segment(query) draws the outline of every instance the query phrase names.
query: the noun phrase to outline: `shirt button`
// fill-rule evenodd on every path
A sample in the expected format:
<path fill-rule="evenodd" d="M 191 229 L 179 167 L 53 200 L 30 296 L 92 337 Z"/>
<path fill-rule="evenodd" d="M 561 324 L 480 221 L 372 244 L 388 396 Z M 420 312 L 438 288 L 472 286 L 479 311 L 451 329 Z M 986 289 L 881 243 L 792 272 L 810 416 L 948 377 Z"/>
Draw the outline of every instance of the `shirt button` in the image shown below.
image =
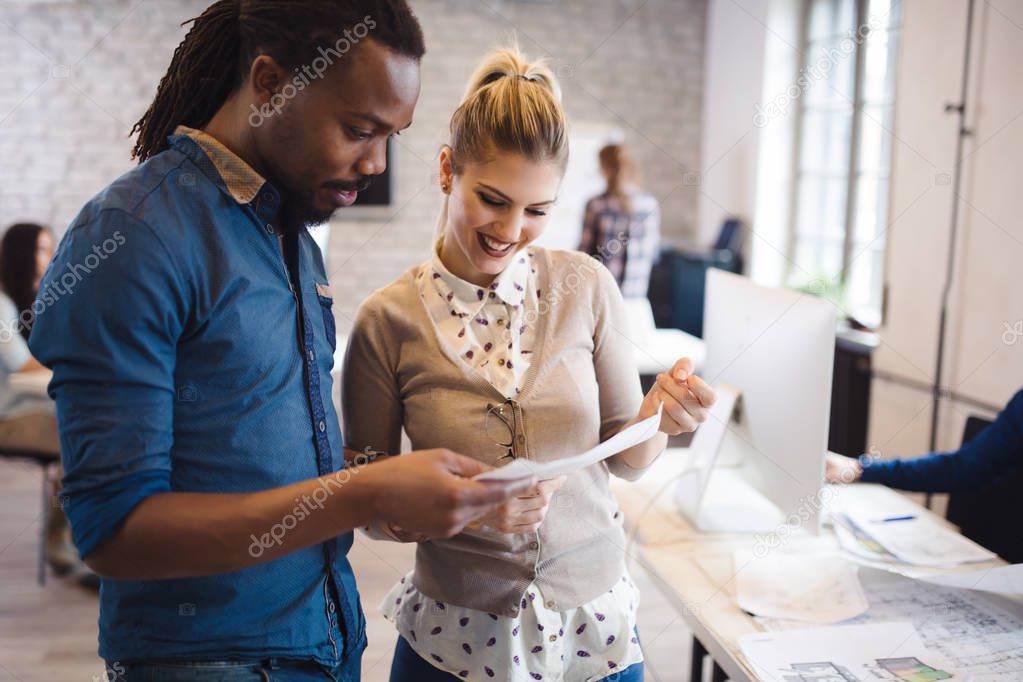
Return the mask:
<path fill-rule="evenodd" d="M 496 293 L 494 292 L 490 292 L 489 294 L 489 298 L 492 299 L 496 298 Z"/>
<path fill-rule="evenodd" d="M 319 430 L 321 433 L 325 431 L 326 430 L 326 426 L 325 422 L 321 420 L 318 425 Z"/>
<path fill-rule="evenodd" d="M 505 359 L 503 358 L 502 358 L 498 360 L 498 364 L 503 367 L 506 363 Z"/>
<path fill-rule="evenodd" d="M 335 606 L 333 602 L 334 601 L 330 601 L 328 607 L 330 612 L 333 613 L 335 612 Z"/>
<path fill-rule="evenodd" d="M 309 359 L 311 362 L 315 360 L 315 354 L 313 350 L 308 350 L 308 355 Z"/>
<path fill-rule="evenodd" d="M 553 634 L 552 633 L 549 637 L 549 641 L 551 642 L 555 642 L 557 639 L 557 635 Z"/>
<path fill-rule="evenodd" d="M 273 234 L 274 230 L 273 224 L 267 223 L 265 226 L 266 231 L 270 234 Z"/>
<path fill-rule="evenodd" d="M 553 609 L 556 605 L 555 601 L 551 600 L 549 600 L 545 603 L 547 607 Z"/>

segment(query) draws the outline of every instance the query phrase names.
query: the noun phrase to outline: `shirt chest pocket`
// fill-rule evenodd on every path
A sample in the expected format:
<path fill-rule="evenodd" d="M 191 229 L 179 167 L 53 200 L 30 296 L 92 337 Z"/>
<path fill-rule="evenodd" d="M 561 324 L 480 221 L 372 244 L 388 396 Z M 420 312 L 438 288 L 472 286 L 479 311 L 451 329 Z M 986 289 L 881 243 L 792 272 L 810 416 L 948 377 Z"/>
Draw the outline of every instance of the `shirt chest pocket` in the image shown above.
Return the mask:
<path fill-rule="evenodd" d="M 317 283 L 304 284 L 302 294 L 305 320 L 313 338 L 312 348 L 315 352 L 317 364 L 327 372 L 332 371 L 337 342 L 336 324 L 333 312 L 333 299 L 329 285 Z"/>
<path fill-rule="evenodd" d="M 332 352 L 336 349 L 337 342 L 336 335 L 336 323 L 332 309 L 333 305 L 333 296 L 330 288 L 328 284 L 316 283 L 316 296 L 320 313 L 321 313 L 327 340 Z"/>

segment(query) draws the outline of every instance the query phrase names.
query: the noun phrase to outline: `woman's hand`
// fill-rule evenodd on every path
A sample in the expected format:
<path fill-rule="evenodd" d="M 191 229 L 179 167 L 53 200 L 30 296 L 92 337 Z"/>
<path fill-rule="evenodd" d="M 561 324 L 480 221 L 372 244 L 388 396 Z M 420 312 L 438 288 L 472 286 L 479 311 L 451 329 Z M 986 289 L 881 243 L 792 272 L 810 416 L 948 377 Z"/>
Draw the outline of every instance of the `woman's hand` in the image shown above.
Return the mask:
<path fill-rule="evenodd" d="M 553 493 L 562 487 L 566 480 L 566 475 L 555 478 L 541 481 L 533 489 L 524 495 L 512 498 L 494 511 L 480 520 L 478 524 L 501 532 L 518 534 L 535 532 L 541 525 L 547 513 Z"/>
<path fill-rule="evenodd" d="M 657 413 L 658 406 L 663 403 L 664 407 L 659 430 L 667 435 L 672 436 L 694 431 L 707 417 L 707 410 L 715 403 L 715 394 L 708 384 L 698 377 L 692 374 L 693 364 L 691 358 L 680 358 L 668 372 L 657 375 L 656 383 L 645 397 L 636 421 L 640 421 Z"/>

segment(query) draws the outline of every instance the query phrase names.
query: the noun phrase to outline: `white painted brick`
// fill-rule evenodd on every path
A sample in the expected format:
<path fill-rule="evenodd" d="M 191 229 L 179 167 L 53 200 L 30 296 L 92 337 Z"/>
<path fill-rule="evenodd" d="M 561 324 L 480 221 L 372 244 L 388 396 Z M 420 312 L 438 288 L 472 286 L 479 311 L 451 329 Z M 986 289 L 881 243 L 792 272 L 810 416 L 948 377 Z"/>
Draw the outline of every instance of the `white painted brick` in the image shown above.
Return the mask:
<path fill-rule="evenodd" d="M 397 202 L 403 207 L 383 230 L 379 223 L 341 223 L 333 228 L 327 270 L 336 269 L 335 289 L 344 292 L 336 307 L 339 328 L 345 330 L 361 299 L 428 255 L 440 206 L 435 177 L 438 151 L 447 138 L 447 123 L 475 63 L 487 50 L 516 36 L 530 55 L 547 55 L 564 74 L 565 107 L 573 120 L 622 125 L 644 169 L 649 190 L 663 197 L 677 185 L 683 173 L 700 167 L 699 143 L 706 0 L 594 0 L 562 0 L 538 5 L 496 0 L 490 4 L 504 19 L 474 0 L 412 0 L 426 33 L 429 52 L 423 63 L 423 91 L 413 129 L 403 134 L 397 160 Z M 8 85 L 0 96 L 0 170 L 0 226 L 17 219 L 45 220 L 61 232 L 88 198 L 131 166 L 128 130 L 147 107 L 176 45 L 185 34 L 179 23 L 200 13 L 208 3 L 203 0 L 165 0 L 144 3 L 131 12 L 136 0 L 71 1 L 5 8 L 5 20 L 39 50 L 0 25 L 0 78 Z M 663 203 L 665 238 L 684 242 L 693 234 L 698 192 L 682 187 Z M 25 99 L 40 82 L 44 84 L 35 95 Z"/>

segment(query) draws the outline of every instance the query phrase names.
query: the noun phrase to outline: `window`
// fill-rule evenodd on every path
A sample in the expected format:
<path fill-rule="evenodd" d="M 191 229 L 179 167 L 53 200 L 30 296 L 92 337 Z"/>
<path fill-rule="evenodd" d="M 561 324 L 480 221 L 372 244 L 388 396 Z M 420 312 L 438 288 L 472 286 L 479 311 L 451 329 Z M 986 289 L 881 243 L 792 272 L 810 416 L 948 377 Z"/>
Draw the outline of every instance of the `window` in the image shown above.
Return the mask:
<path fill-rule="evenodd" d="M 787 285 L 800 288 L 810 286 L 814 280 L 827 282 L 827 294 L 836 298 L 848 312 L 870 326 L 880 323 L 883 285 L 884 246 L 890 171 L 894 82 L 899 20 L 899 0 L 806 0 L 802 32 L 803 61 L 799 79 L 803 92 L 800 102 L 795 155 L 794 192 L 789 232 Z"/>

